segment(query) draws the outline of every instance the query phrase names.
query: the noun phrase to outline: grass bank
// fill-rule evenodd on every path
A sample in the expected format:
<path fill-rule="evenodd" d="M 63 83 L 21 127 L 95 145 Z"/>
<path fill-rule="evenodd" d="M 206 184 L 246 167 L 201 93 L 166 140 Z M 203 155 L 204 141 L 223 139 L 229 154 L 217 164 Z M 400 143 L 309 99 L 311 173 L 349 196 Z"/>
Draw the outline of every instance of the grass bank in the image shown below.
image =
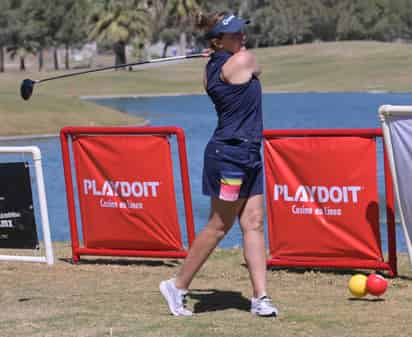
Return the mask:
<path fill-rule="evenodd" d="M 109 71 L 49 82 L 36 86 L 32 98 L 26 102 L 19 97 L 19 85 L 24 78 L 38 79 L 64 73 L 47 71 L 40 73 L 34 71 L 23 73 L 12 70 L 0 75 L 0 135 L 10 135 L 48 133 L 56 132 L 64 125 L 109 125 L 140 124 L 142 120 L 117 111 L 80 100 L 79 96 L 110 96 L 191 93 L 203 93 L 201 82 L 203 67 L 207 60 L 188 60 L 172 64 L 154 65 L 134 69 L 134 71 Z M 410 44 L 370 42 L 339 42 L 335 43 L 321 43 L 254 50 L 264 70 L 262 77 L 263 88 L 267 92 L 280 91 L 305 92 L 312 91 L 331 92 L 354 91 L 384 91 L 407 92 L 412 91 L 409 75 L 412 71 L 412 49 Z M 110 65 L 112 61 L 111 57 L 98 58 L 97 66 Z"/>
<path fill-rule="evenodd" d="M 273 270 L 268 272 L 268 289 L 280 311 L 280 317 L 264 319 L 251 316 L 248 311 L 250 292 L 248 275 L 239 249 L 217 250 L 207 262 L 194 281 L 188 299 L 188 307 L 195 310 L 196 315 L 191 318 L 177 318 L 170 316 L 158 291 L 158 283 L 176 272 L 180 262 L 172 260 L 88 258 L 78 265 L 69 264 L 71 256 L 69 243 L 54 243 L 57 265 L 52 266 L 24 263 L 2 262 L 0 270 L 0 299 L 2 306 L 0 313 L 0 337 L 7 337 L 153 337 L 200 337 L 204 336 L 263 337 L 283 336 L 334 337 L 409 337 L 412 330 L 412 273 L 406 255 L 399 255 L 400 277 L 390 280 L 389 288 L 382 298 L 365 297 L 361 299 L 352 298 L 347 289 L 348 281 L 355 271 L 335 271 Z"/>

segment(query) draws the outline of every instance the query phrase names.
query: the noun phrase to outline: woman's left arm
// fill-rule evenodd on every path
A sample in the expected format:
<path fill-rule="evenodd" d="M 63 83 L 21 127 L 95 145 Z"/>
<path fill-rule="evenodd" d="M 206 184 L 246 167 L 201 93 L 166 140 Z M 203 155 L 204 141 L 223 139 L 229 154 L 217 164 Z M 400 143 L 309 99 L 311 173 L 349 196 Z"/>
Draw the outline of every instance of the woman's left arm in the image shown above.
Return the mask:
<path fill-rule="evenodd" d="M 262 72 L 262 68 L 261 67 L 258 63 L 256 58 L 254 54 L 247 50 L 246 47 L 243 47 L 241 51 L 242 52 L 246 52 L 249 54 L 247 58 L 247 62 L 249 62 L 249 66 L 252 70 L 252 74 L 257 77 L 259 77 Z"/>
<path fill-rule="evenodd" d="M 253 53 L 244 49 L 234 54 L 224 66 L 222 70 L 224 79 L 230 83 L 239 84 L 248 82 L 253 76 L 258 77 L 261 73 L 261 68 L 257 62 L 256 58 Z"/>

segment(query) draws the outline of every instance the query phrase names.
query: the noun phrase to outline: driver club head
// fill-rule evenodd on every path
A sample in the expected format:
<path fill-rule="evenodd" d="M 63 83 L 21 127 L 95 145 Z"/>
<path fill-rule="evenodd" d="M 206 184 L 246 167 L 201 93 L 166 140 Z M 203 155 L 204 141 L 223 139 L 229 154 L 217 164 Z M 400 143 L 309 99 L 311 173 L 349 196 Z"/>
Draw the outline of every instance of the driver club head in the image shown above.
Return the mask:
<path fill-rule="evenodd" d="M 34 85 L 36 82 L 30 79 L 24 79 L 22 82 L 20 89 L 21 96 L 24 100 L 28 100 L 31 96 L 33 91 Z"/>

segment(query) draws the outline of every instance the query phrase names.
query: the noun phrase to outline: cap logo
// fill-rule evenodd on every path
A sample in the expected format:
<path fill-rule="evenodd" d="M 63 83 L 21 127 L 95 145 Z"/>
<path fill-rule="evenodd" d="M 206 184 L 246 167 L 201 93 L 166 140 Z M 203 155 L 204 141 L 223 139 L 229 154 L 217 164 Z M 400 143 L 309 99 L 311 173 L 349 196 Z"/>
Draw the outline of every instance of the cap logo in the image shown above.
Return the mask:
<path fill-rule="evenodd" d="M 236 16 L 232 15 L 228 17 L 223 20 L 222 19 L 222 24 L 225 26 L 229 24 L 235 17 Z"/>

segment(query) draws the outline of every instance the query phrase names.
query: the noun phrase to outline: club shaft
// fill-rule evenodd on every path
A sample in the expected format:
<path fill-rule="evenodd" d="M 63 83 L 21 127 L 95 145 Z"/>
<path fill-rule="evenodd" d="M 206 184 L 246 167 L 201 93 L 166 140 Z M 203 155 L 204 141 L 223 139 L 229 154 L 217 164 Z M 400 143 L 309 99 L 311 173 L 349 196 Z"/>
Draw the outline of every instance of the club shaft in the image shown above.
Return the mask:
<path fill-rule="evenodd" d="M 170 57 L 154 59 L 146 61 L 130 63 L 104 67 L 77 72 L 75 72 L 68 74 L 60 75 L 38 80 L 34 82 L 38 83 L 45 82 L 47 81 L 69 77 L 90 73 L 108 70 L 136 66 L 153 63 L 158 63 L 174 61 L 192 58 L 206 57 L 206 55 L 202 53 L 197 54 L 191 54 L 179 56 Z"/>

